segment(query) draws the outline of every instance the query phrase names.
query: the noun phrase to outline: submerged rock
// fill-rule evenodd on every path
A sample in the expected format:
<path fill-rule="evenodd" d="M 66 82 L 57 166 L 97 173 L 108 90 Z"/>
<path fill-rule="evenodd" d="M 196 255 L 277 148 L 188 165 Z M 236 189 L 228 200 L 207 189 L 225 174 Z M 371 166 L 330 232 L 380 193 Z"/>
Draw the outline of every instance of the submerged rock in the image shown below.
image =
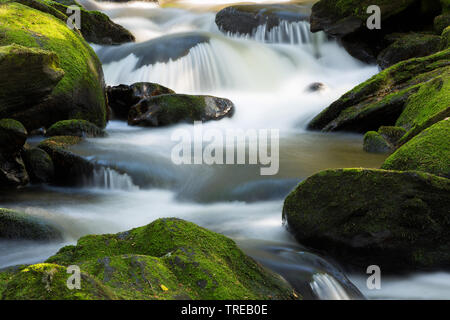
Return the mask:
<path fill-rule="evenodd" d="M 286 198 L 283 209 L 283 218 L 291 231 L 300 243 L 325 252 L 344 263 L 366 268 L 373 264 L 380 266 L 382 270 L 390 271 L 413 270 L 424 268 L 450 267 L 450 235 L 448 231 L 450 227 L 449 213 L 450 205 L 450 180 L 429 174 L 413 171 L 406 172 L 362 169 L 334 169 L 320 172 L 310 177 L 298 185 L 296 189 Z"/>
<path fill-rule="evenodd" d="M 112 86 L 107 88 L 108 102 L 113 113 L 113 117 L 120 119 L 128 119 L 129 110 L 133 106 L 143 99 L 144 99 L 163 94 L 174 94 L 174 91 L 158 84 L 145 82 L 138 83 L 135 83 L 129 86 L 127 85 Z"/>
<path fill-rule="evenodd" d="M 131 299 L 161 300 L 184 299 L 203 300 L 208 299 L 296 299 L 297 295 L 285 280 L 269 271 L 244 254 L 231 239 L 207 230 L 182 220 L 172 218 L 157 220 L 146 226 L 113 235 L 91 235 L 80 238 L 76 246 L 66 246 L 43 264 L 34 265 L 18 271 L 9 279 L 3 292 L 3 299 Z M 83 291 L 78 295 L 73 295 L 74 290 L 69 290 L 66 285 L 67 276 L 59 278 L 59 273 L 66 272 L 65 266 L 77 264 L 84 273 L 82 284 Z M 32 279 L 36 278 L 40 279 L 52 269 L 53 277 L 45 277 L 51 290 L 44 290 L 45 286 Z"/>
<path fill-rule="evenodd" d="M 221 119 L 225 117 L 231 117 L 234 111 L 234 104 L 228 99 L 209 96 L 177 94 L 167 94 L 148 98 L 150 99 L 144 99 L 130 109 L 128 120 L 129 125 L 152 126 L 164 126 L 181 122 L 208 121 Z"/>
<path fill-rule="evenodd" d="M 79 119 L 74 119 L 70 120 L 63 120 L 56 123 L 51 126 L 46 132 L 46 136 L 50 137 L 55 136 L 73 136 L 90 138 L 97 137 L 103 137 L 106 133 L 101 129 L 88 121 Z"/>
<path fill-rule="evenodd" d="M 253 4 L 248 5 L 234 5 L 223 9 L 216 14 L 215 22 L 221 31 L 228 32 L 235 34 L 252 34 L 258 26 L 266 25 L 268 31 L 277 26 L 283 21 L 291 22 L 306 21 L 308 20 L 310 12 L 309 8 L 305 6 L 292 4 L 267 4 L 263 5 Z"/>
<path fill-rule="evenodd" d="M 0 239 L 15 239 L 48 240 L 61 239 L 62 236 L 60 231 L 50 222 L 43 218 L 33 216 L 25 213 L 7 209 L 0 208 Z"/>
<path fill-rule="evenodd" d="M 103 128 L 106 123 L 106 104 L 104 88 L 103 72 L 99 61 L 94 52 L 80 35 L 67 27 L 66 23 L 50 15 L 24 5 L 14 2 L 8 2 L 1 5 L 0 16 L 1 23 L 0 28 L 0 46 L 6 46 L 13 43 L 27 47 L 29 51 L 38 53 L 26 53 L 19 55 L 23 61 L 28 54 L 35 59 L 36 70 L 30 73 L 30 62 L 24 62 L 17 65 L 13 72 L 7 72 L 10 85 L 16 86 L 16 93 L 22 89 L 24 93 L 30 88 L 36 88 L 29 92 L 34 95 L 45 97 L 42 101 L 36 98 L 19 99 L 15 104 L 7 105 L 1 104 L 0 111 L 0 118 L 14 118 L 23 123 L 26 128 L 30 130 L 48 126 L 60 120 L 75 118 L 87 120 Z M 21 73 L 36 80 L 36 86 L 29 80 L 19 81 L 10 79 Z M 37 49 L 52 51 L 52 55 Z M 11 97 L 20 97 L 20 94 L 11 94 Z"/>
<path fill-rule="evenodd" d="M 384 70 L 345 94 L 318 115 L 309 123 L 308 128 L 313 130 L 332 131 L 344 131 L 365 132 L 371 130 L 377 130 L 381 126 L 401 126 L 408 130 L 413 129 L 414 126 L 422 126 L 431 119 L 443 119 L 450 102 L 446 93 L 450 78 L 450 67 L 448 63 L 450 56 L 450 48 L 430 56 L 404 61 Z"/>
<path fill-rule="evenodd" d="M 138 43 L 125 44 L 118 47 L 103 47 L 98 50 L 97 53 L 103 64 L 119 61 L 124 59 L 132 54 L 137 58 L 135 69 L 137 69 L 143 66 L 155 64 L 159 62 L 164 63 L 177 60 L 188 55 L 191 49 L 199 44 L 208 43 L 210 39 L 209 35 L 201 33 L 191 32 L 186 33 L 180 33 L 159 37 L 158 38 Z"/>
<path fill-rule="evenodd" d="M 394 153 L 390 157 L 386 159 L 382 166 L 383 169 L 398 170 L 419 170 L 450 178 L 450 119 L 448 118 L 439 122 L 428 128 L 402 146 Z"/>

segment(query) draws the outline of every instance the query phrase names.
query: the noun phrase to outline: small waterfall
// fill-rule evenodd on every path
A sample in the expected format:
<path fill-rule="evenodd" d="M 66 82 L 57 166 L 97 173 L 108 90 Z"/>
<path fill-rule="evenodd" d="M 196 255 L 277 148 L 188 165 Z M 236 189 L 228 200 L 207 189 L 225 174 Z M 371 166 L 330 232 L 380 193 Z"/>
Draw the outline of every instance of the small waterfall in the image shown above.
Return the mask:
<path fill-rule="evenodd" d="M 97 188 L 102 189 L 113 190 L 132 191 L 139 190 L 139 187 L 134 184 L 131 177 L 125 173 L 120 173 L 113 169 L 106 167 L 99 167 L 94 170 L 91 177 L 85 179 L 84 184 L 85 186 Z"/>
<path fill-rule="evenodd" d="M 293 45 L 300 44 L 309 44 L 322 43 L 326 41 L 326 36 L 323 32 L 313 33 L 310 32 L 310 24 L 306 21 L 300 21 L 294 22 L 282 20 L 279 25 L 268 29 L 267 24 L 263 24 L 254 29 L 252 35 L 227 32 L 227 36 L 234 38 L 249 39 L 265 43 L 280 44 L 289 44 Z"/>
<path fill-rule="evenodd" d="M 344 289 L 333 277 L 328 274 L 322 273 L 317 273 L 313 275 L 313 280 L 310 284 L 311 288 L 318 297 L 322 300 L 350 300 L 350 298 Z"/>

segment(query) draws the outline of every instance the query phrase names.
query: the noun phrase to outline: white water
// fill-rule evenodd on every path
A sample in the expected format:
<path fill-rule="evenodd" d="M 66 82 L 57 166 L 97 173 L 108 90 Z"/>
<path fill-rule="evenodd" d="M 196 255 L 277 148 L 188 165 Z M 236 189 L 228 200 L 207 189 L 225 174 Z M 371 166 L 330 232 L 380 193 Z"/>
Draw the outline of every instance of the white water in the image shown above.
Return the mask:
<path fill-rule="evenodd" d="M 171 133 L 178 128 L 193 129 L 188 124 L 152 129 L 129 127 L 123 122 L 112 121 L 107 127 L 108 138 L 88 139 L 74 151 L 112 169 L 99 169 L 86 183 L 84 188 L 38 188 L 16 193 L 2 200 L 2 206 L 43 213 L 62 228 L 66 238 L 63 243 L 0 243 L 0 267 L 43 260 L 64 244 L 73 243 L 82 235 L 94 233 L 113 233 L 144 225 L 160 217 L 180 217 L 240 241 L 273 242 L 280 246 L 298 246 L 281 224 L 281 213 L 284 196 L 297 182 L 322 169 L 336 167 L 378 167 L 383 158 L 362 152 L 360 135 L 327 135 L 305 132 L 304 128 L 310 119 L 345 92 L 377 72 L 377 67 L 364 65 L 352 58 L 338 45 L 322 36 L 307 34 L 305 23 L 282 24 L 280 28 L 267 32 L 263 26 L 257 29 L 251 37 L 229 36 L 220 33 L 215 24 L 213 11 L 176 8 L 162 8 L 152 3 L 113 4 L 82 1 L 88 7 L 103 10 L 115 21 L 132 31 L 141 45 L 150 40 L 158 42 L 163 39 L 172 45 L 170 36 L 190 35 L 194 34 L 208 37 L 210 41 L 198 44 L 190 49 L 188 54 L 178 59 L 146 65 L 139 65 L 140 59 L 147 54 L 146 50 L 133 51 L 125 57 L 103 64 L 106 81 L 109 85 L 130 84 L 140 81 L 158 82 L 180 93 L 212 94 L 229 98 L 235 103 L 236 111 L 233 118 L 204 124 L 205 129 L 212 128 L 222 130 L 229 128 L 249 129 L 270 128 L 280 129 L 280 172 L 274 177 L 259 177 L 259 166 L 176 166 L 171 162 L 170 153 L 174 142 L 170 140 Z M 317 297 L 324 299 L 349 299 L 347 289 L 330 274 L 304 266 L 301 261 L 294 260 L 294 272 L 301 270 L 309 275 L 311 288 Z M 320 92 L 307 92 L 306 88 L 313 82 L 323 82 L 326 89 Z M 265 264 L 279 266 L 275 254 Z M 264 249 L 253 257 L 263 261 Z M 202 7 L 204 2 L 197 0 L 195 6 Z M 93 46 L 98 52 L 106 48 Z M 120 50 L 119 46 L 107 50 Z M 251 252 L 253 248 L 245 248 L 246 252 Z"/>

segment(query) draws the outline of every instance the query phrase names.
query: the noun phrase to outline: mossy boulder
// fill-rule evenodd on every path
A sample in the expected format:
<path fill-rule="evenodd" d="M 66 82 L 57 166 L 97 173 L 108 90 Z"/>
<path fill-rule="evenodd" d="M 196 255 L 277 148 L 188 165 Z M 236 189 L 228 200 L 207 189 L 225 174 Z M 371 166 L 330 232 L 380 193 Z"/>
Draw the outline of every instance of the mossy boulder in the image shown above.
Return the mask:
<path fill-rule="evenodd" d="M 225 8 L 218 12 L 215 19 L 216 24 L 220 30 L 226 33 L 239 34 L 245 34 L 252 35 L 259 25 L 266 25 L 266 30 L 269 31 L 280 24 L 281 21 L 295 22 L 308 20 L 310 12 L 310 8 L 304 5 L 290 4 L 266 4 L 262 5 L 256 4 L 245 4 L 241 5 L 233 5 Z"/>
<path fill-rule="evenodd" d="M 450 13 L 446 13 L 438 16 L 434 19 L 434 29 L 437 34 L 441 34 L 450 24 Z"/>
<path fill-rule="evenodd" d="M 50 137 L 55 136 L 74 136 L 86 138 L 99 137 L 105 136 L 105 132 L 101 129 L 88 121 L 80 119 L 73 119 L 69 120 L 63 120 L 56 123 L 51 126 L 46 132 L 46 136 Z"/>
<path fill-rule="evenodd" d="M 39 148 L 31 148 L 23 151 L 23 157 L 26 169 L 30 177 L 31 182 L 36 183 L 48 183 L 53 181 L 55 172 L 53 162 L 49 155 L 43 150 Z"/>
<path fill-rule="evenodd" d="M 74 299 L 78 297 L 85 299 L 194 299 L 294 299 L 298 296 L 285 280 L 269 271 L 244 254 L 231 239 L 199 227 L 192 223 L 177 219 L 171 218 L 157 220 L 146 226 L 117 234 L 97 235 L 86 236 L 79 239 L 77 245 L 64 247 L 55 255 L 42 264 L 30 266 L 28 271 L 21 270 L 8 280 L 2 299 Z M 81 287 L 83 291 L 69 290 L 65 285 L 68 276 L 65 266 L 77 264 L 85 276 L 81 280 Z M 52 274 L 49 286 L 53 290 L 45 290 L 49 277 L 45 276 L 50 269 Z"/>
<path fill-rule="evenodd" d="M 382 166 L 383 169 L 400 170 L 418 170 L 428 172 L 450 178 L 450 118 L 439 122 L 428 128 L 402 146 L 394 153 L 386 159 Z"/>
<path fill-rule="evenodd" d="M 82 285 L 80 289 L 68 289 L 67 282 L 70 275 L 66 267 L 54 264 L 45 263 L 41 263 L 24 267 L 17 271 L 9 278 L 1 298 L 4 300 L 113 300 L 118 298 L 113 293 L 98 280 L 82 271 L 80 281 Z"/>
<path fill-rule="evenodd" d="M 384 70 L 345 94 L 318 115 L 309 123 L 308 128 L 313 130 L 332 131 L 352 131 L 361 133 L 377 129 L 381 126 L 401 126 L 408 130 L 417 123 L 432 117 L 449 106 L 448 90 L 443 90 L 447 85 L 449 73 L 450 48 L 429 56 L 404 61 Z M 415 114 L 406 121 L 397 120 L 405 117 L 406 113 Z M 427 90 L 434 85 L 435 90 Z M 416 109 L 420 104 L 420 110 Z M 409 112 L 412 108 L 415 112 Z"/>
<path fill-rule="evenodd" d="M 449 48 L 450 46 L 450 26 L 446 28 L 445 28 L 442 34 L 442 40 L 441 45 L 443 49 Z"/>
<path fill-rule="evenodd" d="M 113 117 L 124 120 L 128 119 L 129 109 L 143 99 L 149 98 L 155 96 L 165 94 L 174 94 L 174 91 L 158 84 L 145 82 L 141 82 L 139 83 L 135 83 L 129 86 L 127 85 L 112 86 L 107 88 L 108 103 L 113 113 Z"/>
<path fill-rule="evenodd" d="M 437 35 L 420 33 L 409 33 L 407 34 L 394 34 L 388 35 L 386 40 L 391 43 L 387 48 L 383 49 L 377 58 L 377 62 L 383 70 L 401 61 L 416 57 L 422 57 L 430 55 L 441 50 L 441 37 Z"/>
<path fill-rule="evenodd" d="M 442 6 L 438 0 L 404 0 L 400 1 L 380 0 L 320 0 L 312 6 L 311 23 L 311 32 L 324 31 L 329 35 L 338 38 L 350 54 L 359 59 L 366 62 L 375 62 L 378 55 L 385 47 L 385 42 L 384 37 L 388 34 L 397 32 L 427 30 L 425 29 L 432 28 L 434 17 L 442 12 Z M 366 22 L 373 12 L 368 13 L 367 8 L 372 5 L 377 5 L 381 10 L 381 29 L 370 30 L 367 26 Z"/>
<path fill-rule="evenodd" d="M 43 218 L 32 216 L 25 213 L 7 209 L 0 208 L 0 239 L 14 239 L 16 240 L 21 239 L 44 240 L 62 239 L 62 235 L 55 225 Z"/>
<path fill-rule="evenodd" d="M 394 148 L 398 146 L 399 142 L 406 133 L 407 132 L 404 128 L 396 126 L 381 126 L 378 130 L 378 132 L 388 143 L 394 147 Z"/>
<path fill-rule="evenodd" d="M 54 183 L 60 185 L 77 185 L 83 182 L 85 178 L 90 177 L 95 169 L 95 164 L 74 153 L 69 150 L 70 146 L 77 144 L 83 140 L 79 137 L 73 136 L 54 136 L 56 137 L 49 138 L 41 142 L 38 147 L 46 152 L 50 157 L 54 166 Z"/>
<path fill-rule="evenodd" d="M 188 122 L 218 120 L 227 117 L 231 117 L 234 111 L 234 104 L 228 99 L 210 96 L 175 94 L 165 94 L 142 100 L 130 109 L 128 119 L 129 125 L 150 126 L 163 126 L 173 124 L 180 122 Z"/>
<path fill-rule="evenodd" d="M 364 135 L 363 144 L 363 150 L 367 152 L 374 153 L 388 153 L 392 151 L 390 144 L 377 132 L 373 131 L 369 131 Z"/>
<path fill-rule="evenodd" d="M 59 63 L 58 67 L 64 71 L 64 75 L 44 101 L 30 100 L 28 104 L 18 105 L 12 109 L 0 105 L 0 117 L 14 118 L 22 122 L 26 128 L 30 130 L 48 126 L 60 120 L 76 118 L 88 120 L 100 127 L 104 127 L 106 123 L 106 102 L 104 88 L 103 72 L 99 61 L 94 52 L 76 30 L 69 29 L 64 22 L 51 15 L 15 2 L 1 2 L 0 7 L 0 46 L 6 46 L 14 43 L 26 47 L 52 51 L 57 56 Z M 30 72 L 25 62 L 20 69 L 16 69 L 15 72 Z M 54 72 L 58 73 L 56 70 L 57 66 L 53 64 Z M 48 59 L 52 59 L 50 54 Z M 26 84 L 24 88 L 26 92 Z"/>
<path fill-rule="evenodd" d="M 414 171 L 405 172 L 363 169 L 336 169 L 319 172 L 300 183 L 285 200 L 283 210 L 283 217 L 289 229 L 301 244 L 320 250 L 346 264 L 365 268 L 373 264 L 380 266 L 382 270 L 397 272 L 405 270 L 411 270 L 446 267 L 450 267 L 450 209 L 450 180 L 433 175 Z"/>
<path fill-rule="evenodd" d="M 27 138 L 27 131 L 23 125 L 19 122 L 13 119 L 0 119 L 0 152 L 7 153 L 15 153 L 19 151 L 24 145 Z"/>
<path fill-rule="evenodd" d="M 64 75 L 64 71 L 60 69 L 58 56 L 54 52 L 37 48 L 30 48 L 14 44 L 10 45 L 0 46 L 0 74 L 5 75 L 0 78 L 0 114 L 5 116 L 27 108 L 31 101 L 34 103 L 42 102 L 52 91 Z"/>

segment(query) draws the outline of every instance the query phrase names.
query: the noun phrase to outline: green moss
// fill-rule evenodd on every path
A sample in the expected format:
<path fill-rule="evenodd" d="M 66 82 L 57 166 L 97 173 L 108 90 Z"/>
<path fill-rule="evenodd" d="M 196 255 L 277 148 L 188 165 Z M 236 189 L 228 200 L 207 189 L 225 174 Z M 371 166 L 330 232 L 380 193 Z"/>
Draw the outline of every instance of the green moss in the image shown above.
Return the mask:
<path fill-rule="evenodd" d="M 362 169 L 335 169 L 323 171 L 310 177 L 298 185 L 285 200 L 283 210 L 283 218 L 287 223 L 290 230 L 302 244 L 321 250 L 344 261 L 363 266 L 377 262 L 387 270 L 417 269 L 426 267 L 435 268 L 450 263 L 449 236 L 447 231 L 450 226 L 448 216 L 450 183 L 449 179 L 415 171 L 406 172 Z M 418 250 L 424 250 L 426 257 L 418 260 L 414 252 Z"/>
<path fill-rule="evenodd" d="M 418 170 L 428 172 L 446 177 L 450 177 L 450 139 L 450 120 L 446 119 L 435 124 L 410 140 L 389 157 L 382 165 L 382 169 L 403 170 Z"/>
<path fill-rule="evenodd" d="M 52 97 L 64 106 L 57 106 L 64 109 L 66 118 L 72 118 L 74 113 L 82 114 L 81 118 L 88 120 L 103 128 L 106 123 L 106 105 L 104 91 L 103 76 L 99 60 L 93 51 L 77 32 L 70 30 L 65 23 L 50 15 L 17 3 L 0 4 L 0 46 L 14 43 L 33 48 L 41 48 L 55 52 L 59 59 L 61 67 L 65 72 L 64 76 L 52 92 Z M 74 99 L 83 99 L 79 103 L 84 107 L 80 107 Z"/>
<path fill-rule="evenodd" d="M 450 26 L 446 28 L 445 28 L 442 34 L 442 40 L 441 45 L 443 49 L 446 49 L 450 47 Z"/>
<path fill-rule="evenodd" d="M 378 131 L 379 134 L 389 143 L 393 146 L 397 146 L 399 142 L 400 139 L 406 134 L 406 130 L 404 128 L 395 126 L 381 126 Z"/>
<path fill-rule="evenodd" d="M 29 266 L 23 269 L 12 277 L 8 282 L 3 294 L 2 299 L 7 300 L 91 300 L 116 299 L 116 297 L 109 288 L 105 287 L 102 283 L 90 275 L 83 273 L 81 275 L 81 289 L 76 289 L 70 290 L 67 285 L 67 281 L 70 275 L 67 271 L 66 267 L 54 264 L 42 263 Z"/>
<path fill-rule="evenodd" d="M 450 106 L 450 67 L 441 68 L 440 75 L 420 86 L 418 92 L 409 97 L 404 110 L 396 122 L 396 126 L 401 126 L 408 130 L 415 126 L 421 125 Z"/>
<path fill-rule="evenodd" d="M 52 148 L 66 148 L 70 146 L 75 145 L 81 142 L 82 138 L 74 136 L 56 136 L 43 140 L 38 146 L 39 148 L 43 148 L 47 147 Z"/>
<path fill-rule="evenodd" d="M 67 136 L 90 137 L 100 137 L 105 135 L 104 131 L 88 121 L 80 119 L 72 119 L 70 120 L 63 120 L 56 123 L 51 126 L 46 132 L 46 136 Z"/>
<path fill-rule="evenodd" d="M 94 274 L 123 298 L 173 299 L 179 297 L 202 299 L 290 299 L 295 297 L 292 290 L 282 279 L 263 268 L 250 258 L 244 255 L 232 240 L 182 220 L 176 219 L 159 219 L 149 225 L 114 235 L 93 235 L 80 238 L 76 246 L 63 247 L 54 257 L 48 258 L 47 262 L 65 265 L 81 263 L 89 273 Z M 142 289 L 141 293 L 133 291 L 138 288 Z"/>
<path fill-rule="evenodd" d="M 391 151 L 391 147 L 390 146 L 384 138 L 377 132 L 373 131 L 368 131 L 364 136 L 363 143 L 363 147 L 364 151 L 374 153 L 387 153 Z"/>

